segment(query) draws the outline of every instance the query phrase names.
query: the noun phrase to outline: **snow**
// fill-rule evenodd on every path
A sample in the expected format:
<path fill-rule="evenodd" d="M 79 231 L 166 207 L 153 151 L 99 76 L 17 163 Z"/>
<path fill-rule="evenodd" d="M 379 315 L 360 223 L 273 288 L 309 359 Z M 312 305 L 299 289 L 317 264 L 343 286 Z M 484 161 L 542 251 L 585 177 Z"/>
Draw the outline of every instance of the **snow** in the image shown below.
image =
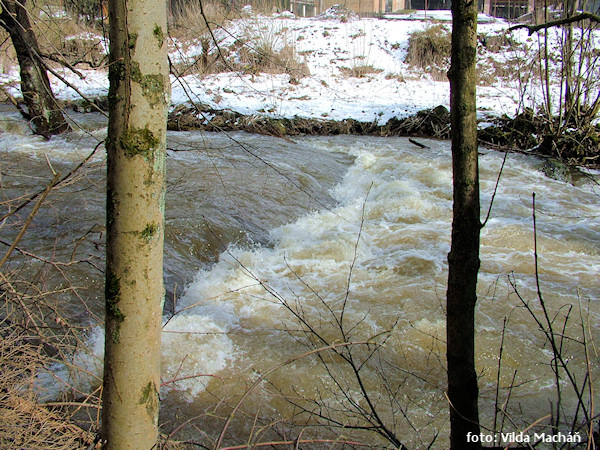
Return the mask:
<path fill-rule="evenodd" d="M 449 107 L 449 82 L 433 81 L 429 75 L 408 66 L 404 61 L 411 33 L 442 23 L 449 29 L 449 12 L 429 11 L 416 13 L 404 16 L 388 16 L 384 19 L 347 17 L 340 19 L 335 13 L 314 18 L 298 18 L 290 13 L 268 16 L 256 15 L 246 9 L 242 17 L 213 30 L 217 43 L 211 45 L 213 55 L 218 48 L 233 54 L 241 41 L 250 48 L 268 44 L 275 50 L 291 47 L 297 60 L 305 64 L 310 75 L 304 77 L 287 74 L 229 72 L 204 75 L 192 74 L 177 78 L 172 76 L 172 104 L 200 103 L 210 108 L 231 110 L 244 114 L 260 114 L 277 117 L 325 118 L 339 120 L 350 118 L 362 121 L 376 121 L 381 125 L 393 117 L 404 117 L 438 105 Z M 520 97 L 518 85 L 499 80 L 478 89 L 479 112 L 485 116 L 516 113 Z M 108 78 L 105 70 L 81 70 L 83 79 L 65 69 L 60 73 L 80 91 L 91 97 L 106 95 L 108 91 Z M 169 43 L 171 62 L 181 64 L 197 61 L 203 52 L 200 38 L 188 43 L 172 38 Z M 510 25 L 506 22 L 481 15 L 478 30 L 480 34 L 496 34 L 505 32 Z M 76 99 L 80 97 L 76 91 L 51 76 L 54 92 L 60 99 Z M 13 95 L 18 95 L 18 71 L 12 70 L 0 76 L 0 80 Z M 506 55 L 499 53 L 490 54 L 483 49 L 479 61 L 494 61 L 498 64 L 511 64 Z M 510 35 L 518 42 L 531 46 L 534 42 L 523 29 Z M 370 67 L 369 73 L 360 78 L 350 76 L 347 71 L 358 67 Z"/>
<path fill-rule="evenodd" d="M 411 33 L 433 26 L 429 20 L 415 20 L 419 15 L 410 15 L 409 20 L 387 19 L 358 19 L 340 20 L 334 15 L 325 14 L 315 18 L 296 18 L 288 14 L 269 17 L 255 15 L 229 23 L 225 28 L 214 31 L 220 48 L 231 48 L 235 42 L 253 37 L 255 46 L 268 41 L 276 51 L 286 46 L 293 46 L 296 55 L 308 66 L 310 76 L 299 78 L 296 84 L 291 84 L 290 74 L 260 74 L 220 73 L 200 78 L 194 75 L 185 76 L 181 83 L 173 82 L 173 104 L 188 103 L 190 94 L 194 100 L 215 109 L 228 109 L 244 114 L 261 114 L 279 117 L 325 118 L 339 120 L 349 118 L 383 124 L 393 117 L 405 117 L 421 110 L 441 105 L 449 107 L 449 82 L 434 81 L 427 75 L 408 67 L 404 61 Z M 499 114 L 514 114 L 517 109 L 518 91 L 506 84 L 480 89 L 479 98 L 482 111 Z M 498 33 L 508 29 L 508 23 L 481 15 L 480 33 Z M 361 78 L 352 77 L 343 71 L 358 66 L 371 66 L 379 73 L 370 73 Z M 199 47 L 191 45 L 185 57 L 189 60 L 198 59 Z M 448 18 L 449 12 L 430 12 L 429 18 Z"/>

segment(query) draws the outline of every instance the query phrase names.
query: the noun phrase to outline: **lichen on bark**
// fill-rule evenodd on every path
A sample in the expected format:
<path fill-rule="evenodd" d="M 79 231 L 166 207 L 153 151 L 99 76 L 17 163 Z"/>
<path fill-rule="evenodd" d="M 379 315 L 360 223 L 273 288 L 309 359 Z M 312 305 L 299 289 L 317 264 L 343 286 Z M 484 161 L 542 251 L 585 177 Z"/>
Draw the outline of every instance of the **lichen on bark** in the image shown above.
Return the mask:
<path fill-rule="evenodd" d="M 143 388 L 139 403 L 145 405 L 148 413 L 150 417 L 155 417 L 159 406 L 159 395 L 156 387 L 154 383 L 151 381 Z"/>
<path fill-rule="evenodd" d="M 123 61 L 117 60 L 109 65 L 108 74 L 110 86 L 109 89 L 108 98 L 109 108 L 113 108 L 116 107 L 117 103 L 124 98 L 118 93 L 121 83 L 125 78 L 127 74 L 125 65 Z"/>
<path fill-rule="evenodd" d="M 162 29 L 163 28 L 156 24 L 154 28 L 153 33 L 156 38 L 158 42 L 158 48 L 162 48 L 162 47 L 164 43 L 164 34 Z"/>
<path fill-rule="evenodd" d="M 144 128 L 132 128 L 128 130 L 120 137 L 119 142 L 125 156 L 130 157 L 141 156 L 148 161 L 152 161 L 155 151 L 161 143 L 159 138 L 158 138 L 146 127 Z"/>
<path fill-rule="evenodd" d="M 154 237 L 159 229 L 159 225 L 153 222 L 152 223 L 148 223 L 144 229 L 142 230 L 140 234 L 143 240 L 147 242 L 151 242 Z"/>
<path fill-rule="evenodd" d="M 142 94 L 148 101 L 152 108 L 159 107 L 164 107 L 166 103 L 165 92 L 165 78 L 161 73 L 143 75 L 138 62 L 132 62 L 132 68 L 131 77 L 132 81 L 138 83 L 142 90 Z"/>
<path fill-rule="evenodd" d="M 130 50 L 134 50 L 135 49 L 138 37 L 138 34 L 136 33 L 131 33 L 129 34 L 128 35 L 128 46 Z"/>

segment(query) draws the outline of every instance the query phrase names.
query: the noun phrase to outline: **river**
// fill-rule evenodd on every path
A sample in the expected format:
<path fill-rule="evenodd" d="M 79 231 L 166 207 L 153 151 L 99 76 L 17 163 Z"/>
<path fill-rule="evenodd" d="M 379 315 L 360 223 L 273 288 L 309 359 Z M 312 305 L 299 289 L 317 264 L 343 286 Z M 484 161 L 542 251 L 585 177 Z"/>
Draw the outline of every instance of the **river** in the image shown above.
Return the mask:
<path fill-rule="evenodd" d="M 219 426 L 214 414 L 221 414 L 262 376 L 226 434 L 231 441 L 274 438 L 263 429 L 277 430 L 279 438 L 291 430 L 288 421 L 307 426 L 306 437 L 319 418 L 300 413 L 301 408 L 317 411 L 349 427 L 359 423 L 355 412 L 367 404 L 345 361 L 330 350 L 293 359 L 313 349 L 344 342 L 353 344 L 335 349 L 345 355 L 352 354 L 365 386 L 386 421 L 412 447 L 424 447 L 438 434 L 448 436 L 447 403 L 445 396 L 445 292 L 452 203 L 450 142 L 422 139 L 429 149 L 417 148 L 406 139 L 347 136 L 282 139 L 238 133 L 169 133 L 165 258 L 167 296 L 163 342 L 163 420 L 166 430 L 196 416 L 174 437 L 201 440 L 201 430 Z M 542 172 L 543 160 L 525 155 L 508 154 L 489 218 L 481 237 L 481 265 L 477 314 L 477 365 L 480 376 L 482 420 L 491 427 L 498 380 L 500 404 L 508 402 L 504 431 L 518 431 L 546 414 L 556 397 L 548 343 L 522 301 L 541 319 L 535 272 L 532 196 L 535 192 L 540 290 L 556 329 L 574 339 L 565 341 L 563 351 L 580 380 L 588 366 L 580 340 L 597 339 L 600 322 L 600 202 L 598 185 L 587 176 L 575 173 L 570 183 L 549 178 Z M 71 283 L 82 287 L 78 296 L 64 294 L 62 308 L 69 319 L 87 328 L 91 347 L 101 352 L 102 287 L 103 267 L 104 151 L 101 145 L 75 179 L 51 194 L 19 247 L 52 260 L 86 260 L 65 268 Z M 16 114 L 4 110 L 0 116 L 3 196 L 8 199 L 42 189 L 51 177 L 49 165 L 64 174 L 88 156 L 105 135 L 105 119 L 95 114 L 74 116 L 81 128 L 65 136 L 46 141 L 31 135 Z M 482 219 L 486 215 L 504 157 L 503 153 L 481 148 Z M 0 232 L 4 241 L 11 241 L 19 227 L 6 222 Z M 567 416 L 575 401 L 569 392 L 563 403 Z M 597 378 L 599 358 L 593 355 L 588 364 Z M 501 374 L 497 364 L 503 340 Z M 564 318 L 569 305 L 573 306 L 566 325 Z M 76 361 L 90 361 L 79 354 Z M 438 438 L 443 449 L 446 437 Z"/>

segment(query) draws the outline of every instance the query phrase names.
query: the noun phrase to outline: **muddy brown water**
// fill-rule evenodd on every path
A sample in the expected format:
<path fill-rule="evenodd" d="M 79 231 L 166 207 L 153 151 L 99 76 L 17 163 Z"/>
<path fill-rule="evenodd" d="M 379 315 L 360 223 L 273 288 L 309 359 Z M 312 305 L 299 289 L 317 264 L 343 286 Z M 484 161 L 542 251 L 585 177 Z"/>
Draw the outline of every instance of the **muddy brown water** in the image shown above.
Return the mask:
<path fill-rule="evenodd" d="M 205 415 L 220 399 L 234 405 L 254 379 L 311 348 L 304 345 L 316 335 L 303 332 L 294 311 L 325 341 L 340 342 L 342 327 L 348 342 L 386 342 L 361 368 L 367 390 L 375 396 L 383 417 L 411 447 L 421 447 L 437 434 L 448 436 L 444 357 L 444 304 L 451 217 L 451 159 L 448 141 L 423 140 L 430 148 L 421 150 L 406 139 L 348 136 L 281 139 L 238 133 L 227 135 L 193 132 L 169 133 L 165 260 L 167 295 L 163 349 L 164 381 L 182 379 L 163 388 L 163 420 L 168 426 L 198 416 L 177 436 L 200 440 L 199 428 L 220 427 Z M 572 338 L 563 349 L 580 381 L 587 366 L 581 340 L 599 338 L 600 202 L 598 185 L 581 175 L 569 183 L 545 177 L 540 159 L 509 154 L 488 223 L 482 231 L 477 332 L 482 418 L 491 427 L 498 377 L 501 403 L 509 397 L 508 410 L 515 425 L 505 425 L 505 431 L 523 428 L 544 415 L 556 397 L 548 343 L 518 296 L 540 316 L 533 252 L 532 195 L 535 191 L 540 284 L 543 297 L 558 329 L 562 330 L 568 305 L 573 307 L 565 330 Z M 91 348 L 101 354 L 102 285 L 104 150 L 102 145 L 74 180 L 51 194 L 19 247 L 48 259 L 88 261 L 65 268 L 72 283 L 82 287 L 80 300 L 65 295 L 65 314 L 87 329 Z M 232 442 L 258 432 L 251 414 L 300 422 L 304 419 L 283 396 L 314 408 L 316 398 L 338 419 L 354 425 L 353 418 L 338 412 L 350 403 L 365 406 L 358 387 L 340 358 L 325 352 L 322 361 L 313 354 L 294 361 L 269 374 L 242 406 L 245 411 L 226 433 Z M 31 135 L 19 117 L 5 109 L 0 116 L 1 187 L 4 200 L 42 189 L 51 177 L 49 164 L 64 175 L 92 151 L 105 136 L 104 119 L 93 114 L 74 116 L 81 128 L 67 135 L 46 141 Z M 482 217 L 487 211 L 504 155 L 481 148 Z M 10 242 L 27 213 L 27 208 L 0 227 L 1 240 Z M 78 355 L 73 359 L 94 368 L 102 354 L 95 357 Z M 575 401 L 565 380 L 565 409 L 567 416 Z M 599 358 L 592 352 L 589 366 L 597 379 Z M 48 378 L 41 377 L 53 395 L 62 388 Z M 355 345 L 356 358 L 367 358 L 367 345 Z M 500 376 L 497 371 L 503 327 L 504 343 Z M 55 366 L 54 375 L 65 372 Z"/>

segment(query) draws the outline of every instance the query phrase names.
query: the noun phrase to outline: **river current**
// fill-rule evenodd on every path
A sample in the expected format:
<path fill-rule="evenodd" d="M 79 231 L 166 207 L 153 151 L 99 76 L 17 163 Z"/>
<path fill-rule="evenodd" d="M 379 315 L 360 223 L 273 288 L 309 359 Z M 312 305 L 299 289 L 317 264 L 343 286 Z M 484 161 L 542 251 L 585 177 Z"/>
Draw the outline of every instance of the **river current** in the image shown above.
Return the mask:
<path fill-rule="evenodd" d="M 282 139 L 238 133 L 231 135 L 189 132 L 169 134 L 165 259 L 167 295 L 163 341 L 163 422 L 197 416 L 196 426 L 202 428 L 216 404 L 235 404 L 254 380 L 265 377 L 241 406 L 244 412 L 227 433 L 234 440 L 256 432 L 255 417 L 316 422 L 299 413 L 300 408 L 324 412 L 348 426 L 356 423 L 352 405 L 365 405 L 358 385 L 343 360 L 329 350 L 294 359 L 312 349 L 345 343 L 360 363 L 360 375 L 388 423 L 414 447 L 425 446 L 436 434 L 447 435 L 447 401 L 445 397 L 445 297 L 452 203 L 450 143 L 421 139 L 430 148 L 420 149 L 406 139 L 347 136 Z M 549 344 L 525 305 L 541 318 L 534 260 L 533 196 L 534 192 L 540 292 L 557 329 L 573 338 L 563 349 L 579 377 L 589 366 L 597 377 L 598 356 L 587 361 L 580 341 L 597 339 L 600 322 L 600 188 L 589 176 L 574 174 L 571 182 L 550 179 L 542 170 L 542 159 L 509 153 L 481 240 L 481 263 L 477 312 L 477 356 L 483 420 L 492 423 L 497 379 L 501 383 L 500 398 L 518 431 L 544 415 L 555 397 Z M 68 259 L 75 253 L 70 243 L 80 238 L 76 255 L 102 268 L 104 193 L 104 150 L 101 145 L 75 180 L 52 194 L 20 246 L 49 258 Z M 104 121 L 97 115 L 77 116 L 82 128 L 47 142 L 30 134 L 16 114 L 3 112 L 1 123 L 2 186 L 4 198 L 38 191 L 50 178 L 49 164 L 64 174 L 86 157 L 105 136 Z M 88 337 L 97 357 L 77 355 L 73 359 L 94 368 L 101 357 L 102 273 L 86 262 L 69 269 L 71 278 L 84 287 L 85 308 L 78 301 L 65 308 L 72 319 L 89 328 Z M 481 148 L 482 221 L 487 214 L 505 154 Z M 17 232 L 6 225 L 0 232 L 7 242 Z M 180 435 L 191 439 L 198 434 L 193 427 Z M 564 318 L 570 304 L 572 308 L 566 326 Z M 572 395 L 564 404 L 566 410 L 573 402 Z M 498 376 L 501 341 L 503 358 Z M 55 367 L 53 375 L 67 373 Z"/>

